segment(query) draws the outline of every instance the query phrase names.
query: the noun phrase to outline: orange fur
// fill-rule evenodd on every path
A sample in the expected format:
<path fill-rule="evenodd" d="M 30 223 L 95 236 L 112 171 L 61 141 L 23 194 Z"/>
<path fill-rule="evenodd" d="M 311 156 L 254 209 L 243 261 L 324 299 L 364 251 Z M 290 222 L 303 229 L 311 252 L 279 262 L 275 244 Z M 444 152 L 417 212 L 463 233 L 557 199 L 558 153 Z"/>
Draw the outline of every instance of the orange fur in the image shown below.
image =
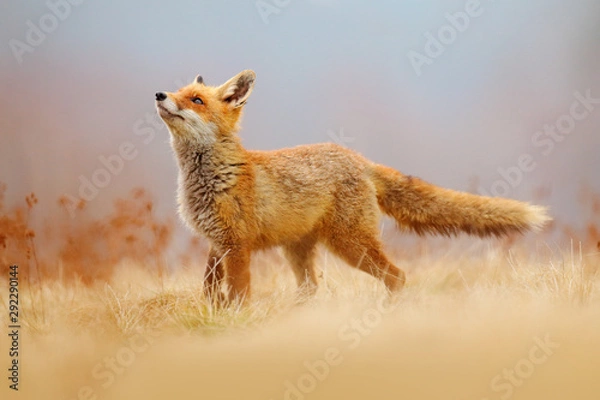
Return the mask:
<path fill-rule="evenodd" d="M 247 298 L 250 294 L 250 260 L 252 252 L 274 246 L 282 246 L 302 290 L 312 294 L 318 285 L 314 266 L 315 246 L 320 242 L 351 265 L 382 280 L 391 291 L 399 289 L 405 284 L 405 274 L 386 258 L 379 239 L 378 224 L 382 211 L 394 218 L 401 227 L 410 229 L 420 234 L 427 232 L 448 235 L 464 232 L 481 236 L 496 236 L 538 228 L 548 219 L 543 208 L 508 199 L 491 198 L 439 188 L 386 167 L 372 163 L 354 151 L 332 144 L 317 144 L 273 151 L 249 151 L 243 148 L 237 134 L 242 108 L 251 92 L 255 81 L 255 73 L 247 69 L 218 87 L 205 86 L 201 78 L 175 93 L 157 93 L 157 110 L 171 131 L 171 142 L 180 169 L 178 197 L 182 219 L 195 231 L 207 237 L 212 244 L 205 276 L 205 292 L 209 296 L 223 300 L 222 283 L 227 281 L 230 300 Z"/>

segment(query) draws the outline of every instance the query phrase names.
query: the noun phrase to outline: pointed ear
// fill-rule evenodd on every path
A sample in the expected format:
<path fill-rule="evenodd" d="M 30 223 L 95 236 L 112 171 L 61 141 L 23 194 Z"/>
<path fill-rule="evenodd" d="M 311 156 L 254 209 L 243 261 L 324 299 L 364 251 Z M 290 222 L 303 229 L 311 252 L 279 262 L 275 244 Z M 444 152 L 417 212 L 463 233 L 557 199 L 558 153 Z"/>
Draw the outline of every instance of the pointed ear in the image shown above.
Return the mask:
<path fill-rule="evenodd" d="M 219 95 L 222 101 L 228 103 L 233 108 L 241 107 L 247 100 L 252 91 L 256 77 L 256 74 L 251 70 L 244 70 L 219 87 Z"/>
<path fill-rule="evenodd" d="M 201 75 L 197 75 L 197 76 L 194 81 L 196 83 L 200 84 L 204 84 L 203 79 Z"/>

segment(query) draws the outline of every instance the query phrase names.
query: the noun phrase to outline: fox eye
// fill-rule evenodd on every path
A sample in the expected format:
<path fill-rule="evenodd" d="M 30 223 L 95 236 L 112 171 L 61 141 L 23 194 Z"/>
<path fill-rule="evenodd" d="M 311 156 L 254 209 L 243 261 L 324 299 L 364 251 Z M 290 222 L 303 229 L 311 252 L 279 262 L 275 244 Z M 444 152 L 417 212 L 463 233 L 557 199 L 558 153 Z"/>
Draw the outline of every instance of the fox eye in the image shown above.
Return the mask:
<path fill-rule="evenodd" d="M 201 104 L 205 104 L 204 103 L 201 98 L 197 97 L 193 97 L 191 100 L 193 103 L 203 105 Z"/>

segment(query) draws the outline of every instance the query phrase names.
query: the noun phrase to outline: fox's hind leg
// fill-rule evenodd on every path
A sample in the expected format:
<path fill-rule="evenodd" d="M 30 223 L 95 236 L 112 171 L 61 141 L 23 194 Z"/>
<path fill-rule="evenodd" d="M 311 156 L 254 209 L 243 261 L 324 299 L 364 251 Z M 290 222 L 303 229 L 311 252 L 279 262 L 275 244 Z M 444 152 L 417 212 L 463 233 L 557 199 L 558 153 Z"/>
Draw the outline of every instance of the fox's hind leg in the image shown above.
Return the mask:
<path fill-rule="evenodd" d="M 382 250 L 382 245 L 375 234 L 361 233 L 355 234 L 352 233 L 344 235 L 334 235 L 328 239 L 327 244 L 331 250 L 350 265 L 370 274 L 371 275 L 382 280 L 388 289 L 393 292 L 402 288 L 405 283 L 405 273 L 390 262 Z"/>
<path fill-rule="evenodd" d="M 314 262 L 316 250 L 316 237 L 311 235 L 304 238 L 299 241 L 284 246 L 284 252 L 287 258 L 290 263 L 295 274 L 301 295 L 305 295 L 312 296 L 316 292 L 318 284 L 314 266 Z"/>

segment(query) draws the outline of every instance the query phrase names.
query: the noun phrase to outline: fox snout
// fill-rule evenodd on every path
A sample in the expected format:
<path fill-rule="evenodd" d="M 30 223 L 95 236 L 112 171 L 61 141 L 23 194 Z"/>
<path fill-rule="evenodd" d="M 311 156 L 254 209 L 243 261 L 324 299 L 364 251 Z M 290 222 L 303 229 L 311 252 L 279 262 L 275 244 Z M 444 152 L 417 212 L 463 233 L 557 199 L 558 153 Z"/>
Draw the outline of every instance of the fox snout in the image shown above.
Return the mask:
<path fill-rule="evenodd" d="M 169 98 L 168 94 L 164 92 L 155 92 L 156 103 L 156 107 L 160 116 L 167 122 L 164 118 L 171 119 L 175 118 L 180 119 L 185 119 L 180 114 L 180 110 L 177 105 L 173 100 Z"/>

